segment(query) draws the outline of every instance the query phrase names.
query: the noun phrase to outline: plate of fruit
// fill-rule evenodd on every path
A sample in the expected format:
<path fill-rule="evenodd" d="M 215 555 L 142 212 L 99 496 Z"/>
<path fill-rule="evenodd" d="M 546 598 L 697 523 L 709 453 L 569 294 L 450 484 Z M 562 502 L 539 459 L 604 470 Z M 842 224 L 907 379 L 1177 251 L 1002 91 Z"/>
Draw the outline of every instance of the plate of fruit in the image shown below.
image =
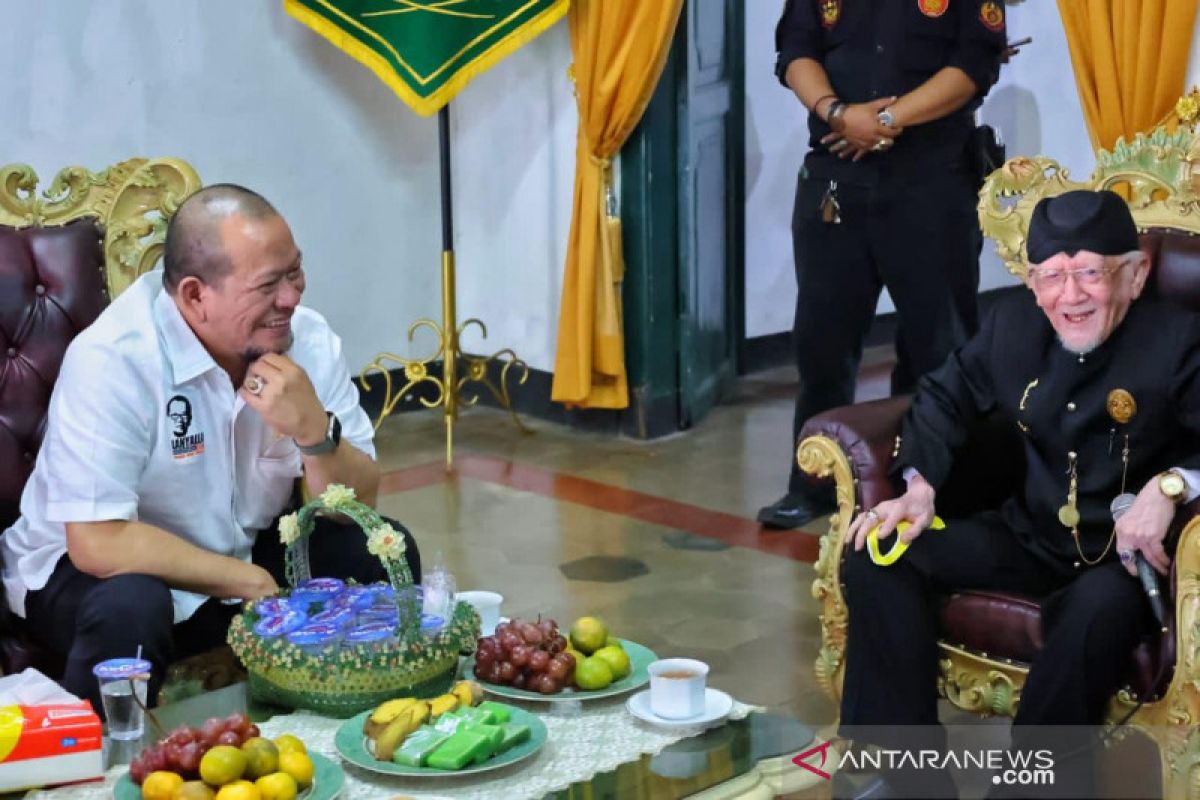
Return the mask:
<path fill-rule="evenodd" d="M 626 693 L 649 682 L 648 665 L 658 658 L 653 651 L 633 641 L 613 637 L 602 621 L 591 615 L 575 620 L 565 637 L 554 620 L 539 617 L 535 622 L 516 619 L 498 625 L 494 634 L 479 639 L 473 661 L 466 664 L 487 692 L 505 698 L 539 701 L 581 700 L 604 698 Z"/>
<path fill-rule="evenodd" d="M 525 710 L 497 702 L 482 701 L 482 688 L 473 681 L 459 681 L 450 693 L 428 700 L 409 697 L 390 700 L 343 723 L 335 735 L 335 746 L 339 754 L 350 763 L 378 773 L 403 776 L 451 776 L 477 773 L 512 765 L 534 755 L 546 742 L 547 729 L 539 718 Z"/>
<path fill-rule="evenodd" d="M 326 757 L 310 752 L 301 740 L 290 734 L 283 734 L 273 740 L 264 738 L 244 713 L 235 713 L 224 719 L 211 718 L 198 727 L 181 726 L 137 756 L 115 786 L 114 797 L 118 800 L 210 800 L 219 797 L 295 798 L 299 800 L 333 800 L 343 788 L 345 776 L 340 766 Z"/>

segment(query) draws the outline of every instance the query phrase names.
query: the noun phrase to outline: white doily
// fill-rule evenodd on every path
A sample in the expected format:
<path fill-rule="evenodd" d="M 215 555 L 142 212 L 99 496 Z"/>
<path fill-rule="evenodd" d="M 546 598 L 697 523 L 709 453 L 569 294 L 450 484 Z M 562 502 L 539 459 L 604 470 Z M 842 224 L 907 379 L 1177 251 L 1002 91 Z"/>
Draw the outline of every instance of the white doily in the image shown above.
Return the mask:
<path fill-rule="evenodd" d="M 344 721 L 323 717 L 303 711 L 275 717 L 259 726 L 263 735 L 271 738 L 290 732 L 301 738 L 312 751 L 327 756 L 342 765 L 346 773 L 346 785 L 338 800 L 371 800 L 404 794 L 427 800 L 452 797 L 458 800 L 533 800 L 638 759 L 643 754 L 655 755 L 673 743 L 703 733 L 705 725 L 665 730 L 637 720 L 624 709 L 625 697 L 585 702 L 519 704 L 540 716 L 548 730 L 547 742 L 535 756 L 511 767 L 472 776 L 405 779 L 370 772 L 341 760 L 334 747 L 335 732 Z M 112 797 L 113 786 L 128 767 L 122 766 L 111 769 L 104 783 L 30 792 L 25 800 L 105 800 Z M 762 709 L 735 701 L 728 719 L 738 720 Z"/>

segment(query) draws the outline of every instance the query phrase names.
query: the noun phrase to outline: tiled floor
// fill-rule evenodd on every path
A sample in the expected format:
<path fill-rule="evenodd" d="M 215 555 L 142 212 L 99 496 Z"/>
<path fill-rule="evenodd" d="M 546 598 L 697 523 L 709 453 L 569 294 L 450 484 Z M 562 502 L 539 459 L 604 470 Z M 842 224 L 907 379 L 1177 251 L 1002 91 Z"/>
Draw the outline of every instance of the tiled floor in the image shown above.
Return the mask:
<path fill-rule="evenodd" d="M 828 523 L 821 519 L 796 532 L 763 531 L 753 519 L 757 508 L 778 498 L 786 483 L 795 371 L 782 369 L 743 378 L 734 397 L 691 431 L 650 443 L 594 435 L 531 420 L 534 434 L 522 434 L 501 411 L 468 409 L 455 426 L 455 468 L 449 474 L 444 467 L 444 426 L 440 410 L 397 415 L 385 421 L 376 440 L 385 474 L 381 510 L 405 523 L 416 535 L 427 565 L 440 553 L 462 588 L 487 588 L 505 595 L 504 613 L 521 616 L 550 615 L 565 625 L 582 614 L 599 614 L 618 635 L 641 642 L 660 654 L 697 657 L 712 665 L 712 683 L 744 701 L 761 704 L 819 726 L 834 720 L 835 708 L 813 681 L 812 666 L 819 640 L 817 606 L 811 595 L 818 536 Z M 886 394 L 887 360 L 875 353 L 867 358 L 859 393 L 862 400 Z"/>

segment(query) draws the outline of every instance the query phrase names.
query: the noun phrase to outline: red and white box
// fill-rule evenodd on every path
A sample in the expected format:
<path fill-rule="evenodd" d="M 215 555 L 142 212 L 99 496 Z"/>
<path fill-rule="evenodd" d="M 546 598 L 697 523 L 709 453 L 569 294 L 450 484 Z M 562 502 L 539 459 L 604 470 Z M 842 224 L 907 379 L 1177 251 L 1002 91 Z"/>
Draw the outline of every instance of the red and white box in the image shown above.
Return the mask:
<path fill-rule="evenodd" d="M 103 773 L 102 726 L 98 716 L 86 700 L 73 703 L 0 706 L 0 792 L 101 778 Z"/>

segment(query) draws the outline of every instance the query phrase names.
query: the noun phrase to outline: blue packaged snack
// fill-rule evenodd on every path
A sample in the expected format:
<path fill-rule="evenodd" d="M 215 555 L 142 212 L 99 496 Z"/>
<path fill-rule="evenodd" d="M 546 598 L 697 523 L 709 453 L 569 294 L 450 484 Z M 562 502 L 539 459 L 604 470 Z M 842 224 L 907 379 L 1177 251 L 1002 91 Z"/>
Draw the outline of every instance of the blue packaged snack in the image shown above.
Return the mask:
<path fill-rule="evenodd" d="M 283 616 L 291 607 L 287 599 L 280 597 L 266 597 L 255 602 L 254 607 L 255 612 L 264 617 L 275 616 Z"/>
<path fill-rule="evenodd" d="M 340 628 L 352 622 L 354 615 L 353 609 L 346 607 L 329 606 L 324 610 L 313 615 L 309 619 L 310 623 L 320 625 L 329 625 Z"/>
<path fill-rule="evenodd" d="M 421 614 L 421 629 L 422 633 L 429 635 L 435 634 L 445 627 L 446 623 L 444 618 L 440 615 L 428 614 Z"/>
<path fill-rule="evenodd" d="M 384 623 L 368 623 L 351 628 L 344 635 L 343 642 L 347 645 L 368 645 L 378 643 L 394 641 L 397 626 Z"/>
<path fill-rule="evenodd" d="M 320 653 L 339 643 L 341 639 L 341 630 L 337 627 L 325 624 L 310 624 L 291 632 L 287 636 L 289 642 L 312 654 Z"/>
<path fill-rule="evenodd" d="M 345 583 L 340 579 L 328 577 L 310 579 L 302 582 L 292 591 L 291 598 L 292 605 L 308 603 L 324 603 L 339 595 L 345 587 Z"/>
<path fill-rule="evenodd" d="M 294 610 L 288 610 L 283 615 L 264 617 L 254 627 L 255 634 L 264 639 L 270 639 L 291 633 L 302 627 L 307 621 L 306 615 Z"/>

